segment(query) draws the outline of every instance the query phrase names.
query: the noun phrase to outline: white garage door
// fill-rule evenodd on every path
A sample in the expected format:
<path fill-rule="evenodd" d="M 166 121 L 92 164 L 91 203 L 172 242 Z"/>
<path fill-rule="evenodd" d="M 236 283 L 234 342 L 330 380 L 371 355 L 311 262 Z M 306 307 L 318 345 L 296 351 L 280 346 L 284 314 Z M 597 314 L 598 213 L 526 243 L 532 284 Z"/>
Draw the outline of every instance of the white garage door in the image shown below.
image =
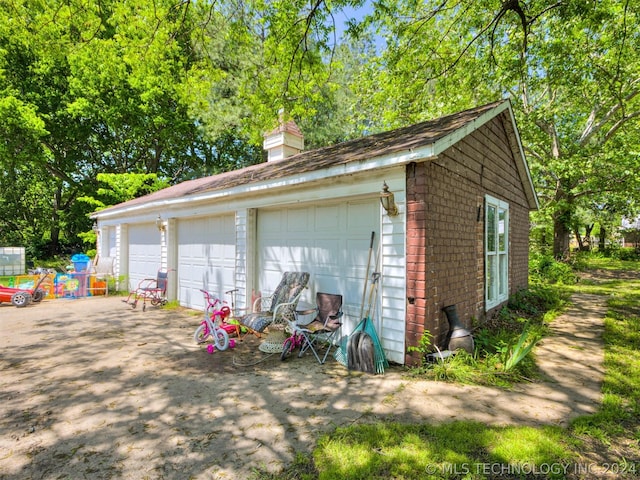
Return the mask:
<path fill-rule="evenodd" d="M 280 209 L 276 210 L 267 209 L 258 211 L 258 251 L 259 287 L 264 294 L 272 293 L 285 271 L 307 271 L 311 274 L 309 286 L 302 300 L 314 304 L 316 291 L 343 294 L 345 311 L 351 317 L 350 324 L 359 315 L 370 244 L 371 232 L 375 231 L 377 247 L 380 221 L 378 199 L 365 200 Z"/>
<path fill-rule="evenodd" d="M 161 236 L 154 222 L 149 224 L 130 225 L 128 229 L 129 245 L 129 283 L 130 289 L 135 288 L 143 278 L 156 278 L 158 270 L 161 268 Z"/>
<path fill-rule="evenodd" d="M 193 308 L 202 309 L 204 305 L 204 298 L 199 289 L 204 289 L 214 294 L 215 297 L 226 300 L 224 292 L 234 288 L 235 256 L 235 215 L 230 215 L 180 220 L 178 224 L 178 297 L 181 305 Z"/>

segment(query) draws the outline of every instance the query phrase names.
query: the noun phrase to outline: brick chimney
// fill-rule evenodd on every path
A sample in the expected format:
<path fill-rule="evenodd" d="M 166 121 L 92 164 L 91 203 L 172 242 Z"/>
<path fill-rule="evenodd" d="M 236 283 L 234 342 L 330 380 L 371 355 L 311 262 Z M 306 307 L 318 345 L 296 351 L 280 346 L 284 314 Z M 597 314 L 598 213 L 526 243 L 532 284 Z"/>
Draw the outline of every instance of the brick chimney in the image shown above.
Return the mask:
<path fill-rule="evenodd" d="M 304 142 L 303 135 L 299 128 L 293 120 L 284 121 L 284 110 L 279 110 L 279 126 L 272 131 L 264 135 L 263 148 L 268 152 L 268 161 L 280 160 L 297 154 L 303 151 L 304 147 Z"/>

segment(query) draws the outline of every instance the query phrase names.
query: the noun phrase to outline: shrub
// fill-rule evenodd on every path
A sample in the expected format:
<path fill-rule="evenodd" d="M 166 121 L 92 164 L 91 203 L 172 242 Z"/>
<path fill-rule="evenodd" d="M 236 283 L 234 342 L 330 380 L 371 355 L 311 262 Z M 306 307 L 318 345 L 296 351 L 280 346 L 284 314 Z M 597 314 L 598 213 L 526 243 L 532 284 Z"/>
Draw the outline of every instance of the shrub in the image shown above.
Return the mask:
<path fill-rule="evenodd" d="M 609 257 L 624 261 L 640 261 L 640 249 L 627 247 L 628 248 L 620 248 L 615 250 Z"/>
<path fill-rule="evenodd" d="M 411 346 L 407 347 L 407 352 L 419 352 L 421 355 L 421 362 L 420 366 L 423 367 L 426 365 L 426 355 L 433 351 L 433 347 L 432 343 L 433 337 L 429 330 L 425 330 L 417 346 Z"/>
<path fill-rule="evenodd" d="M 525 327 L 517 341 L 508 347 L 503 367 L 504 371 L 511 371 L 527 357 L 541 338 L 540 334 L 527 327 Z"/>
<path fill-rule="evenodd" d="M 532 352 L 537 342 L 546 332 L 547 318 L 564 306 L 565 298 L 558 287 L 542 284 L 519 292 L 512 296 L 507 304 L 492 317 L 473 330 L 475 349 L 473 356 L 461 350 L 454 355 L 431 363 L 423 362 L 419 367 L 412 369 L 412 374 L 438 380 L 508 386 L 514 382 L 535 377 L 536 367 Z M 430 352 L 432 337 L 426 332 L 418 346 L 412 349 L 425 354 Z"/>
<path fill-rule="evenodd" d="M 550 255 L 546 255 L 538 253 L 532 253 L 530 256 L 529 265 L 530 279 L 536 283 L 559 284 L 566 284 L 568 285 L 577 283 L 577 277 L 571 265 L 567 263 L 561 262 L 555 259 Z"/>
<path fill-rule="evenodd" d="M 528 289 L 524 289 L 517 292 L 511 296 L 507 305 L 507 310 L 518 316 L 526 317 L 535 319 L 537 317 L 544 317 L 546 312 L 552 311 L 560 309 L 564 305 L 568 298 L 568 293 L 562 291 L 557 288 L 548 285 L 540 284 L 534 284 Z"/>

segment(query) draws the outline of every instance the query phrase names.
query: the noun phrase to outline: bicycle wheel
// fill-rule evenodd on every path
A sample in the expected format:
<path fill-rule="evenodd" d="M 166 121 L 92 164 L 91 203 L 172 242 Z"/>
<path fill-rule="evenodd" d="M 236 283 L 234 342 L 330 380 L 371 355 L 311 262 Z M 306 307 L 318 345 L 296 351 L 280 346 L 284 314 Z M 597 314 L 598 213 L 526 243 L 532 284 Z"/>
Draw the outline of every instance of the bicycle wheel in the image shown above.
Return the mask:
<path fill-rule="evenodd" d="M 292 351 L 292 343 L 293 343 L 291 338 L 287 338 L 284 343 L 283 346 L 283 350 L 281 354 L 281 361 L 283 361 L 289 356 Z"/>
<path fill-rule="evenodd" d="M 215 345 L 218 350 L 223 351 L 227 349 L 229 345 L 229 337 L 226 331 L 220 328 L 216 328 L 212 336 L 213 336 Z"/>
<path fill-rule="evenodd" d="M 194 335 L 194 339 L 196 343 L 201 344 L 199 343 L 204 343 L 209 335 L 209 331 L 207 325 L 203 322 L 196 330 Z"/>

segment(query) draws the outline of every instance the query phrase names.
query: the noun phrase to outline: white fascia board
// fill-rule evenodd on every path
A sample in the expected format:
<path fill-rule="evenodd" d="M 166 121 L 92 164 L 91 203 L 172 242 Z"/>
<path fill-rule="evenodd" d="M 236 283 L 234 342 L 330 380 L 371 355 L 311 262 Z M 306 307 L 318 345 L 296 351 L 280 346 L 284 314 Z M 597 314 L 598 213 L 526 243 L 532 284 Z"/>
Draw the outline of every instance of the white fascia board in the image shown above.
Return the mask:
<path fill-rule="evenodd" d="M 103 220 L 136 214 L 144 213 L 150 220 L 154 219 L 158 211 L 171 207 L 180 207 L 188 203 L 197 202 L 218 201 L 236 198 L 243 195 L 258 194 L 277 188 L 295 187 L 306 183 L 330 179 L 330 178 L 351 175 L 368 171 L 380 170 L 413 162 L 422 161 L 433 157 L 433 145 L 417 148 L 394 154 L 386 155 L 356 162 L 352 162 L 302 174 L 238 186 L 227 189 L 211 191 L 177 198 L 166 199 L 148 203 L 144 203 L 106 213 L 102 215 L 98 212 L 95 216 L 99 216 Z"/>
<path fill-rule="evenodd" d="M 471 121 L 467 123 L 462 127 L 436 141 L 433 147 L 434 151 L 434 155 L 438 155 L 446 150 L 481 127 L 498 115 L 506 109 L 510 109 L 510 102 L 505 101 Z"/>
<path fill-rule="evenodd" d="M 534 204 L 536 209 L 540 209 L 540 206 L 535 189 L 528 164 L 524 152 L 521 142 L 519 132 L 510 102 L 509 103 L 510 119 L 514 134 L 515 140 L 517 144 L 517 148 L 520 155 L 521 161 L 516 160 L 518 169 L 522 177 L 526 177 L 530 191 L 528 192 L 530 197 Z"/>
<path fill-rule="evenodd" d="M 514 135 L 509 135 L 516 144 L 517 152 L 513 152 L 516 157 L 515 160 L 517 169 L 524 181 L 529 182 L 525 189 L 527 196 L 535 205 L 539 210 L 539 203 L 536 195 L 531 176 L 526 160 L 515 120 L 515 118 L 510 101 L 506 101 L 483 114 L 463 127 L 446 136 L 435 142 L 433 148 L 435 157 L 452 146 L 481 127 L 507 109 Z"/>

